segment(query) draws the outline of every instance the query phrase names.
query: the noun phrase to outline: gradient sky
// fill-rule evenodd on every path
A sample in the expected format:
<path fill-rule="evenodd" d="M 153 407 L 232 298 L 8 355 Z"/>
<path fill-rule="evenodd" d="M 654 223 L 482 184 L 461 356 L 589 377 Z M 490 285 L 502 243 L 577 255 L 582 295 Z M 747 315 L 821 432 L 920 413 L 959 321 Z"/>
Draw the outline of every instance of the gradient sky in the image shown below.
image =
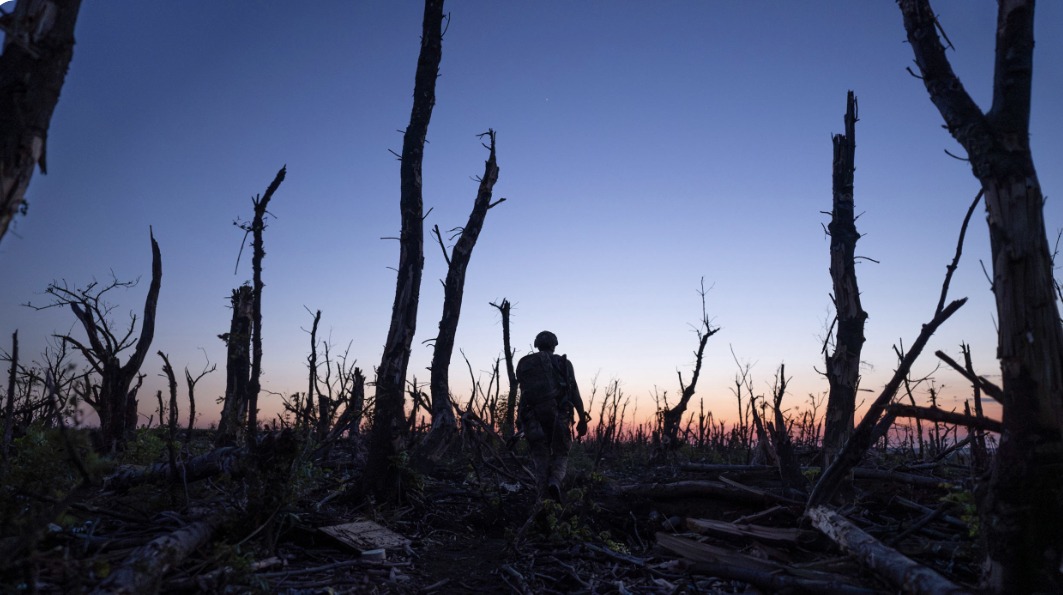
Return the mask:
<path fill-rule="evenodd" d="M 447 230 L 466 223 L 487 152 L 474 135 L 495 128 L 500 173 L 494 196 L 509 199 L 489 213 L 469 268 L 457 343 L 483 377 L 501 351 L 501 325 L 490 300 L 511 299 L 514 347 L 526 353 L 537 331 L 553 329 L 575 366 L 583 393 L 616 377 L 644 414 L 651 410 L 653 388 L 677 394 L 676 369 L 689 376 L 701 307 L 696 289 L 705 276 L 708 313 L 723 330 L 709 341 L 697 394 L 719 418 L 733 418 L 734 354 L 753 365 L 754 385 L 767 391 L 775 366 L 786 362 L 794 406 L 827 389 L 820 351 L 830 306 L 829 241 L 822 230 L 831 208 L 831 133 L 842 132 L 846 90 L 858 95 L 855 197 L 860 241 L 858 275 L 867 322 L 862 388 L 879 391 L 896 363 L 891 347 L 899 338 L 909 345 L 932 314 L 965 210 L 979 188 L 968 165 L 944 153 L 964 154 L 946 131 L 921 82 L 904 71 L 913 58 L 895 2 L 497 2 L 452 0 L 424 166 L 425 225 Z M 43 350 L 48 334 L 72 330 L 70 310 L 33 311 L 20 304 L 48 302 L 42 292 L 53 279 L 81 286 L 94 277 L 143 278 L 140 287 L 113 295 L 117 320 L 141 311 L 150 276 L 149 224 L 161 247 L 164 271 L 155 339 L 145 364 L 147 397 L 163 386 L 159 348 L 180 368 L 201 369 L 205 354 L 224 367 L 229 291 L 251 277 L 249 252 L 233 276 L 242 234 L 231 221 L 252 216 L 251 196 L 263 192 L 283 164 L 289 174 L 271 204 L 264 265 L 264 389 L 277 392 L 304 391 L 311 308 L 323 310 L 320 335 L 351 352 L 365 370 L 378 364 L 389 323 L 398 253 L 398 211 L 400 130 L 408 125 L 423 6 L 419 2 L 111 1 L 82 4 L 75 53 L 49 133 L 48 176 L 35 175 L 27 194 L 29 209 L 0 245 L 0 338 L 19 328 L 24 359 Z M 1063 180 L 1063 37 L 1063 4 L 1042 1 L 1037 12 L 1031 138 L 1052 241 L 1063 222 L 1057 196 Z M 914 373 L 933 370 L 935 349 L 957 354 L 960 341 L 972 343 L 978 372 L 996 375 L 993 299 L 978 260 L 990 261 L 982 208 L 972 222 L 950 296 L 971 299 L 932 339 Z M 934 6 L 955 49 L 948 56 L 968 91 L 983 108 L 990 104 L 996 2 L 935 1 Z M 425 382 L 441 308 L 445 265 L 438 246 L 426 241 L 425 275 L 410 374 Z M 216 419 L 225 376 L 220 369 L 196 388 L 203 424 Z M 451 367 L 452 392 L 465 401 L 471 384 L 457 350 Z M 960 376 L 941 369 L 934 377 L 949 397 L 969 394 Z M 264 418 L 278 411 L 278 397 L 261 397 Z"/>

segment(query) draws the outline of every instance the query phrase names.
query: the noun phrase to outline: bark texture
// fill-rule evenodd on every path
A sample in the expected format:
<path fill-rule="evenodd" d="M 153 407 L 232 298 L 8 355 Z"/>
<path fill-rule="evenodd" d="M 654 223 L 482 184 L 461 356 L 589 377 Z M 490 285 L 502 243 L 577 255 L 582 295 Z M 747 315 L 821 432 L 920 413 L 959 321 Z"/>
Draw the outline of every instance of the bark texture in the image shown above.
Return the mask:
<path fill-rule="evenodd" d="M 223 407 L 216 441 L 218 445 L 234 444 L 240 440 L 247 417 L 248 393 L 251 362 L 250 348 L 252 317 L 253 289 L 247 284 L 233 290 L 231 298 L 232 318 L 229 332 L 219 336 L 227 345 L 226 373 L 226 385 Z"/>
<path fill-rule="evenodd" d="M 253 235 L 253 254 L 252 258 L 253 276 L 252 317 L 252 357 L 247 402 L 248 411 L 247 418 L 247 436 L 249 444 L 253 444 L 257 436 L 257 405 L 260 388 L 262 350 L 262 326 L 261 303 L 264 284 L 261 277 L 262 269 L 262 261 L 265 255 L 263 244 L 264 221 L 269 201 L 286 176 L 286 167 L 282 167 L 263 195 L 254 199 L 254 217 L 249 230 Z"/>
<path fill-rule="evenodd" d="M 1034 38 L 1034 0 L 1003 0 L 999 2 L 992 107 L 983 114 L 952 70 L 938 36 L 936 18 L 927 0 L 899 0 L 907 36 L 931 100 L 940 112 L 950 133 L 966 149 L 973 171 L 984 192 L 993 264 L 993 284 L 999 328 L 997 352 L 1002 375 L 1004 429 L 988 487 L 981 491 L 980 511 L 987 550 L 983 588 L 998 593 L 1058 592 L 1063 589 L 1063 575 L 1059 571 L 1063 550 L 1063 331 L 1054 296 L 1051 253 L 1043 220 L 1044 201 L 1029 146 L 1029 124 Z"/>
<path fill-rule="evenodd" d="M 506 412 L 503 428 L 503 435 L 508 438 L 514 433 L 515 416 L 517 404 L 517 393 L 518 385 L 513 364 L 514 352 L 511 347 L 510 330 L 510 317 L 511 305 L 508 299 L 503 298 L 500 304 L 490 304 L 498 309 L 502 318 L 503 343 L 508 383 L 508 390 Z"/>
<path fill-rule="evenodd" d="M 457 434 L 457 429 L 449 387 L 449 367 L 455 342 L 463 297 L 464 281 L 473 250 L 483 225 L 487 211 L 493 206 L 491 202 L 493 187 L 497 180 L 499 170 L 496 161 L 494 130 L 489 130 L 490 152 L 469 219 L 448 259 L 448 271 L 444 287 L 444 304 L 432 360 L 430 381 L 432 426 L 417 456 L 423 467 L 433 465 L 439 461 Z M 446 250 L 437 226 L 435 230 L 446 258 Z"/>
<path fill-rule="evenodd" d="M 855 143 L 855 124 L 857 120 L 857 103 L 853 91 L 848 91 L 844 134 L 833 136 L 833 199 L 832 218 L 828 228 L 830 236 L 830 274 L 833 282 L 834 302 L 837 315 L 837 330 L 834 353 L 826 358 L 826 374 L 829 384 L 829 394 L 825 423 L 822 455 L 824 468 L 832 463 L 852 433 L 854 422 L 855 399 L 859 381 L 860 352 L 865 339 L 863 331 L 867 314 L 862 310 L 855 268 L 855 247 L 859 237 L 855 224 L 854 197 Z"/>
<path fill-rule="evenodd" d="M 209 541 L 223 519 L 219 514 L 204 520 L 194 522 L 170 534 L 159 538 L 133 551 L 114 572 L 93 591 L 91 595 L 147 595 L 157 593 L 162 585 L 164 574 L 169 570 L 180 563 L 199 546 Z"/>
<path fill-rule="evenodd" d="M 423 21 L 421 46 L 415 78 L 414 99 L 410 122 L 404 134 L 400 171 L 401 185 L 400 207 L 401 215 L 400 253 L 391 323 L 380 366 L 377 370 L 375 410 L 364 485 L 381 501 L 395 500 L 399 492 L 399 474 L 392 469 L 393 457 L 403 450 L 405 441 L 405 379 L 415 330 L 424 257 L 423 238 L 422 164 L 426 134 L 435 100 L 435 87 L 441 55 L 443 8 L 443 0 L 426 0 Z"/>
<path fill-rule="evenodd" d="M 75 24 L 82 0 L 18 0 L 12 13 L 1 21 L 5 32 L 3 52 L 0 56 L 0 241 L 15 215 L 25 208 L 25 195 L 35 167 L 39 165 L 42 173 L 46 173 L 47 133 L 73 53 Z"/>
<path fill-rule="evenodd" d="M 914 595 L 968 595 L 969 592 L 955 585 L 932 570 L 913 561 L 897 551 L 881 543 L 840 515 L 824 507 L 813 507 L 806 512 L 806 516 L 811 519 L 814 526 L 826 535 L 844 550 L 857 558 L 860 562 L 886 578 L 901 592 Z"/>

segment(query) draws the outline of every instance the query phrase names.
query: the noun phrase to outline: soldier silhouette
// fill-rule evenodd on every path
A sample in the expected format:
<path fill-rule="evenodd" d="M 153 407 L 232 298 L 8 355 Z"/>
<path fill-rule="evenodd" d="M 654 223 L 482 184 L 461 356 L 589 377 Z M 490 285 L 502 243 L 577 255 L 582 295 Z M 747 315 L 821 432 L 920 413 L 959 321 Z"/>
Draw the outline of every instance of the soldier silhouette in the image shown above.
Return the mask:
<path fill-rule="evenodd" d="M 552 332 L 544 331 L 536 336 L 534 345 L 538 351 L 523 357 L 518 363 L 516 374 L 521 393 L 518 408 L 518 420 L 528 442 L 534 463 L 539 495 L 561 502 L 561 483 L 565 476 L 572 439 L 573 412 L 579 413 L 578 434 L 581 438 L 586 434 L 589 417 L 586 413 L 575 379 L 573 367 L 565 355 L 558 356 L 553 353 L 559 341 Z"/>

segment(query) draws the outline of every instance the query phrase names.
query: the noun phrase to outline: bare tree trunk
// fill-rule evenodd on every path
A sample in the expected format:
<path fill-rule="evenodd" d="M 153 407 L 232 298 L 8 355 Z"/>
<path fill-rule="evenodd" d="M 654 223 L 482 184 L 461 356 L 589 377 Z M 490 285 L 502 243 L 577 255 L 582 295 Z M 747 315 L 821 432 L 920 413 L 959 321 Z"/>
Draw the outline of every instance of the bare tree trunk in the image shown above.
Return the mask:
<path fill-rule="evenodd" d="M 159 247 L 152 234 L 150 238 L 152 247 L 152 278 L 145 304 L 140 336 L 132 355 L 124 366 L 120 363 L 114 342 L 96 318 L 100 313 L 87 303 L 67 302 L 85 330 L 90 344 L 87 348 L 69 337 L 63 337 L 64 341 L 71 342 L 90 358 L 96 361 L 97 371 L 100 375 L 100 390 L 94 404 L 100 420 L 104 449 L 124 450 L 127 434 L 135 429 L 135 417 L 127 416 L 127 410 L 130 405 L 130 384 L 139 371 L 153 339 L 156 311 L 162 276 L 161 255 Z M 134 393 L 132 401 L 134 407 L 136 402 Z M 134 422 L 131 427 L 130 418 Z"/>
<path fill-rule="evenodd" d="M 988 555 L 982 586 L 995 593 L 1022 593 L 1063 590 L 1063 576 L 1058 572 L 1063 551 L 1063 382 L 1063 329 L 1055 300 L 1051 253 L 1043 220 L 1044 201 L 1029 147 L 1030 94 L 1032 77 L 1034 0 L 1007 0 L 998 3 L 997 37 L 992 108 L 983 114 L 953 72 L 937 33 L 938 22 L 927 0 L 899 0 L 906 30 L 925 86 L 951 134 L 966 149 L 974 173 L 985 194 L 993 262 L 993 286 L 999 324 L 997 356 L 1001 361 L 1004 429 L 989 485 L 981 491 L 980 511 Z"/>
<path fill-rule="evenodd" d="M 4 426 L 3 433 L 0 437 L 0 482 L 3 481 L 6 466 L 7 450 L 13 435 L 13 408 L 17 383 L 18 354 L 18 330 L 13 333 L 9 376 L 7 388 L 6 403 L 4 409 Z"/>
<path fill-rule="evenodd" d="M 308 387 L 308 409 L 312 407 L 315 393 L 317 392 L 318 404 L 318 412 L 317 425 L 314 429 L 318 440 L 323 440 L 328 433 L 329 419 L 329 404 L 328 397 L 315 390 L 317 383 L 317 364 L 316 335 L 321 316 L 321 311 L 317 310 L 314 316 L 311 334 L 311 352 L 308 359 L 309 370 Z"/>
<path fill-rule="evenodd" d="M 787 497 L 793 497 L 792 491 L 797 491 L 802 497 L 807 491 L 808 481 L 801 472 L 799 464 L 781 407 L 781 403 L 785 393 L 787 382 L 785 375 L 785 366 L 781 363 L 773 389 L 773 408 L 775 423 L 768 425 L 775 451 L 782 485 Z"/>
<path fill-rule="evenodd" d="M 414 101 L 409 124 L 404 135 L 400 169 L 401 187 L 400 208 L 401 214 L 400 255 L 391 323 L 380 366 L 377 370 L 375 410 L 365 477 L 365 487 L 381 501 L 393 501 L 399 493 L 399 476 L 391 470 L 392 458 L 404 448 L 405 434 L 404 395 L 405 379 L 415 330 L 424 257 L 423 236 L 422 167 L 425 139 L 435 100 L 435 87 L 441 56 L 442 36 L 443 0 L 425 0 L 421 46 L 415 78 Z"/>
<path fill-rule="evenodd" d="M 507 438 L 513 434 L 515 421 L 515 412 L 517 404 L 517 393 L 518 385 L 513 364 L 514 352 L 511 347 L 510 332 L 510 317 L 511 303 L 504 297 L 500 304 L 490 304 L 498 309 L 502 317 L 503 340 L 504 354 L 509 385 L 506 409 L 506 415 L 503 427 L 503 436 Z"/>
<path fill-rule="evenodd" d="M 5 32 L 3 52 L 0 56 L 0 241 L 6 232 L 14 216 L 25 209 L 25 195 L 35 167 L 39 165 L 42 173 L 46 173 L 47 133 L 73 53 L 75 24 L 82 0 L 17 0 L 13 13 L 0 19 Z"/>
<path fill-rule="evenodd" d="M 984 433 L 981 429 L 975 428 L 971 447 L 972 453 L 972 465 L 975 472 L 980 474 L 988 465 L 988 457 Z M 975 415 L 979 418 L 984 418 L 983 413 L 981 399 L 981 386 L 977 383 L 973 383 L 973 396 L 975 407 Z M 973 366 L 971 357 L 970 346 L 965 344 L 961 344 L 961 350 L 964 356 L 965 368 L 970 376 L 976 376 Z"/>
<path fill-rule="evenodd" d="M 857 119 L 857 103 L 853 91 L 848 91 L 845 121 L 845 134 L 833 136 L 834 155 L 833 166 L 833 202 L 832 219 L 828 227 L 831 240 L 830 252 L 831 256 L 830 273 L 833 281 L 834 299 L 837 316 L 837 331 L 834 353 L 826 358 L 826 375 L 830 386 L 825 423 L 822 455 L 824 469 L 833 462 L 853 431 L 856 392 L 859 384 L 860 355 L 864 339 L 863 329 L 867 315 L 862 309 L 855 270 L 855 245 L 859 238 L 855 223 L 854 201 L 855 139 L 855 123 Z"/>
<path fill-rule="evenodd" d="M 438 462 L 452 442 L 457 430 L 449 388 L 449 369 L 460 315 L 466 271 L 476 242 L 483 225 L 487 211 L 503 199 L 495 203 L 491 202 L 493 187 L 497 180 L 499 170 L 496 163 L 495 132 L 490 129 L 487 134 L 490 140 L 490 152 L 470 217 L 448 258 L 438 226 L 435 232 L 448 264 L 448 271 L 445 283 L 443 311 L 435 344 L 430 378 L 432 427 L 418 452 L 418 465 L 427 468 Z"/>
<path fill-rule="evenodd" d="M 232 291 L 231 304 L 233 312 L 229 333 L 219 336 L 227 345 L 226 374 L 226 385 L 223 408 L 218 428 L 217 446 L 238 443 L 246 420 L 247 398 L 250 370 L 250 345 L 252 318 L 253 289 L 246 284 Z"/>
<path fill-rule="evenodd" d="M 253 199 L 254 217 L 249 230 L 253 235 L 253 254 L 252 258 L 253 276 L 252 317 L 252 356 L 250 378 L 248 389 L 248 411 L 247 440 L 249 445 L 253 446 L 257 437 L 257 407 L 260 388 L 262 349 L 262 327 L 261 304 L 263 284 L 261 277 L 263 259 L 265 255 L 262 236 L 265 225 L 264 221 L 270 199 L 286 176 L 286 168 L 282 166 L 263 196 Z"/>
<path fill-rule="evenodd" d="M 187 431 L 184 440 L 184 446 L 187 454 L 188 443 L 191 439 L 192 434 L 196 417 L 194 392 L 195 386 L 202 377 L 216 370 L 216 365 L 211 366 L 208 359 L 207 365 L 201 373 L 195 378 L 192 377 L 186 366 L 185 371 L 185 377 L 188 388 L 189 410 L 189 421 Z"/>
<path fill-rule="evenodd" d="M 696 329 L 698 340 L 698 348 L 695 354 L 695 368 L 689 385 L 684 386 L 681 372 L 677 372 L 679 379 L 681 391 L 680 401 L 674 407 L 661 412 L 662 444 L 666 450 L 673 450 L 678 448 L 680 444 L 678 433 L 681 421 L 690 400 L 695 393 L 696 384 L 699 377 L 703 361 L 703 354 L 708 339 L 721 329 L 712 327 L 705 308 L 705 296 L 704 279 L 702 279 L 699 294 L 702 300 L 703 314 L 700 328 Z"/>
<path fill-rule="evenodd" d="M 177 381 L 167 355 L 160 350 L 158 354 L 164 361 L 163 371 L 167 378 L 170 396 L 169 407 L 167 448 L 169 457 L 170 470 L 174 473 L 172 479 L 177 482 L 177 460 L 175 447 L 178 419 L 177 392 Z"/>

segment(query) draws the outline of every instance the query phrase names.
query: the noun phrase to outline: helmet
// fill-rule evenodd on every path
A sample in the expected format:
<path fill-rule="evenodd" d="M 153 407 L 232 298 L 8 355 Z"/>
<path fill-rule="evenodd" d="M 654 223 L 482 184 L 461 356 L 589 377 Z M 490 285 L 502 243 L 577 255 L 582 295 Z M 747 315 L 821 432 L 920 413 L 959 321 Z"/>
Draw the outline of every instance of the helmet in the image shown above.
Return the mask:
<path fill-rule="evenodd" d="M 534 341 L 534 347 L 541 350 L 548 350 L 552 349 L 558 345 L 558 341 L 556 335 L 549 331 L 541 331 L 536 337 Z"/>

